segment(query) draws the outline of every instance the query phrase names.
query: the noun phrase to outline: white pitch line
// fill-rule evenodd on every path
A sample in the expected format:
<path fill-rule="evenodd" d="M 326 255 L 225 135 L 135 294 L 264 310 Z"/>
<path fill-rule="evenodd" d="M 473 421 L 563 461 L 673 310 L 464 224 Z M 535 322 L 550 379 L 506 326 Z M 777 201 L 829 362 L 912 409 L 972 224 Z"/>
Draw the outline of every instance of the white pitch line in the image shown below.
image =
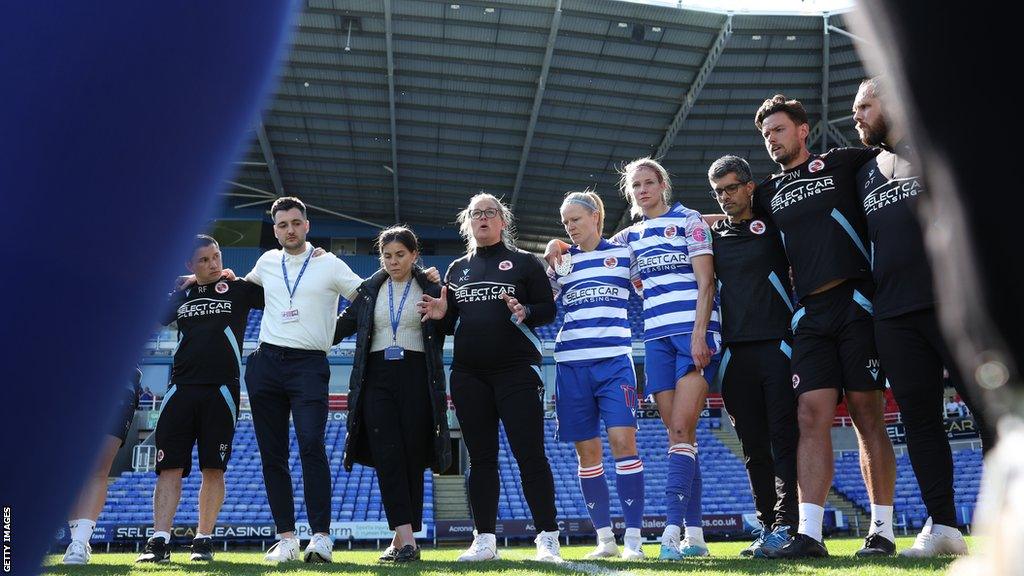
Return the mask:
<path fill-rule="evenodd" d="M 551 563 L 550 565 L 569 569 L 581 573 L 597 576 L 636 576 L 636 574 L 628 571 L 611 569 L 600 565 L 585 562 L 575 561 L 565 561 L 561 563 Z M 519 561 L 521 560 L 533 562 L 532 557 L 521 553 L 509 554 L 510 551 L 506 549 L 501 551 L 501 558 L 506 559 Z"/>

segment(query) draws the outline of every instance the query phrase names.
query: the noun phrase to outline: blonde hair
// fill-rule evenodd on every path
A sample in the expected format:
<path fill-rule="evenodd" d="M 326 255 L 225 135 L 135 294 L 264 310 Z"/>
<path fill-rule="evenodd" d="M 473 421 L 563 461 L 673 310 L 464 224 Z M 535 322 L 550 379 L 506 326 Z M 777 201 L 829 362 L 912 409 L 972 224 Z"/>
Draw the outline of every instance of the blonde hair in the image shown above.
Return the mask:
<path fill-rule="evenodd" d="M 669 205 L 672 189 L 671 180 L 667 171 L 659 162 L 649 157 L 645 157 L 632 161 L 620 170 L 620 177 L 619 184 L 620 190 L 623 196 L 630 204 L 630 216 L 635 218 L 643 215 L 643 210 L 636 204 L 635 199 L 631 193 L 631 178 L 634 173 L 642 168 L 648 168 L 654 171 L 657 175 L 660 183 L 665 185 L 662 193 L 664 204 Z"/>
<path fill-rule="evenodd" d="M 588 210 L 590 214 L 598 213 L 598 232 L 599 236 L 602 234 L 605 216 L 605 210 L 603 202 L 599 195 L 589 188 L 581 192 L 577 191 L 572 191 L 567 193 L 560 208 L 560 211 L 570 204 L 577 204 L 581 205 Z"/>
<path fill-rule="evenodd" d="M 501 200 L 489 193 L 481 192 L 471 198 L 466 208 L 459 212 L 457 219 L 460 234 L 466 243 L 468 255 L 476 251 L 477 245 L 474 235 L 473 237 L 470 213 L 473 205 L 480 200 L 489 200 L 494 203 L 504 224 L 501 234 L 501 242 L 510 250 L 515 250 L 515 239 L 514 216 L 509 208 L 503 204 Z"/>

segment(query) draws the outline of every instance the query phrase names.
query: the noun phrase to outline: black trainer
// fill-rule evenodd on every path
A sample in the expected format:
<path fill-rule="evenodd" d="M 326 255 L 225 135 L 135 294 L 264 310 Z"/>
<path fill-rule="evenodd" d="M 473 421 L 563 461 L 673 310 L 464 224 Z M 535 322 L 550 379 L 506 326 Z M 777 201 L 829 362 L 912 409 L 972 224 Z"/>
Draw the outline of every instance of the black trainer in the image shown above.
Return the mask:
<path fill-rule="evenodd" d="M 406 545 L 397 551 L 393 561 L 396 563 L 419 561 L 421 558 L 420 549 L 411 545 Z"/>
<path fill-rule="evenodd" d="M 865 539 L 864 547 L 857 551 L 854 555 L 859 558 L 872 557 L 885 557 L 894 556 L 896 552 L 896 547 L 894 542 L 878 533 L 867 535 Z"/>
<path fill-rule="evenodd" d="M 196 538 L 193 540 L 191 548 L 192 552 L 190 558 L 193 561 L 212 561 L 214 557 L 214 552 L 212 544 L 212 539 L 208 537 L 204 537 L 202 538 Z"/>
<path fill-rule="evenodd" d="M 395 558 L 398 553 L 399 549 L 392 545 L 389 545 L 381 555 L 379 556 L 378 561 L 383 562 L 393 562 Z"/>
<path fill-rule="evenodd" d="M 776 559 L 822 558 L 830 556 L 827 549 L 823 543 L 811 537 L 801 533 L 797 533 L 787 544 L 776 550 L 761 550 L 766 557 Z"/>
<path fill-rule="evenodd" d="M 153 537 L 147 540 L 143 551 L 136 559 L 136 563 L 166 563 L 170 561 L 170 545 L 162 538 Z"/>

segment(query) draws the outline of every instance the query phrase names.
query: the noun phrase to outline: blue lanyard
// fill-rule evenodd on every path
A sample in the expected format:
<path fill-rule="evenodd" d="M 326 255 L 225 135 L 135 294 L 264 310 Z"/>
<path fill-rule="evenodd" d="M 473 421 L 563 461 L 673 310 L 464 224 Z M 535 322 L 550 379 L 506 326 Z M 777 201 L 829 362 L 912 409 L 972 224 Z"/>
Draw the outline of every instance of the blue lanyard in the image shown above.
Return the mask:
<path fill-rule="evenodd" d="M 393 337 L 393 344 L 397 342 L 397 330 L 402 312 L 413 281 L 411 277 L 404 290 L 397 314 L 395 312 L 393 293 L 393 284 L 392 279 L 388 278 L 388 288 L 391 324 Z"/>
<path fill-rule="evenodd" d="M 283 252 L 281 263 L 284 281 L 289 294 L 289 309 L 292 309 L 292 302 L 294 294 L 304 273 L 314 250 L 310 250 L 300 270 L 294 286 L 290 285 L 288 273 L 285 263 L 285 255 Z"/>

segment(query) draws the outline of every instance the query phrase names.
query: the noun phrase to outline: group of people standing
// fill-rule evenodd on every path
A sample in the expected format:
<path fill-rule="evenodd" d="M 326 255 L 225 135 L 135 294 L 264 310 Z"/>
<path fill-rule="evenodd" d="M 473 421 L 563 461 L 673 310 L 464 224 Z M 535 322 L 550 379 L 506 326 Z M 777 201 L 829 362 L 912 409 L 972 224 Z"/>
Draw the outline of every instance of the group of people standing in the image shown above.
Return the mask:
<path fill-rule="evenodd" d="M 468 250 L 444 274 L 418 266 L 419 241 L 408 227 L 389 227 L 377 237 L 382 269 L 364 281 L 342 261 L 309 245 L 306 207 L 296 198 L 279 198 L 270 209 L 281 250 L 267 251 L 243 280 L 223 268 L 215 239 L 199 235 L 188 263 L 194 282 L 171 295 L 180 340 L 157 428 L 156 530 L 138 561 L 163 562 L 170 560 L 170 525 L 196 440 L 204 479 L 192 559 L 212 560 L 210 534 L 224 496 L 223 481 L 239 406 L 242 332 L 250 308 L 264 308 L 259 348 L 249 356 L 245 375 L 268 498 L 280 539 L 265 556 L 268 561 L 332 561 L 330 478 L 325 449 L 329 371 L 326 354 L 332 344 L 356 333 L 344 462 L 375 467 L 389 525 L 396 535 L 380 561 L 407 562 L 421 558 L 414 535 L 422 526 L 424 468 L 442 471 L 451 463 L 442 344 L 453 336 L 450 392 L 470 459 L 468 490 L 475 529 L 473 542 L 459 561 L 497 560 L 499 425 L 503 426 L 536 528 L 537 561 L 561 561 L 553 476 L 544 448 L 542 349 L 534 328 L 553 322 L 558 298 L 566 314 L 555 344 L 558 438 L 576 445 L 580 488 L 598 537 L 590 558 L 644 559 L 641 534 L 645 498 L 644 466 L 636 445 L 638 394 L 627 305 L 632 291 L 643 297 L 645 395 L 655 400 L 668 436 L 665 525 L 658 558 L 668 560 L 708 555 L 701 522 L 702 479 L 696 430 L 710 382 L 719 381 L 725 405 L 740 438 L 761 531 L 743 555 L 774 558 L 826 556 L 821 523 L 833 472 L 831 429 L 836 406 L 845 397 L 857 434 L 873 522 L 859 556 L 894 555 L 893 510 L 895 459 L 883 422 L 884 390 L 887 379 L 903 413 L 910 456 L 930 518 L 906 556 L 966 553 L 953 508 L 953 464 L 941 417 L 944 366 L 963 398 L 970 402 L 938 329 L 930 273 L 915 212 L 922 188 L 903 131 L 886 111 L 887 92 L 878 78 L 862 83 L 852 111 L 865 148 L 839 148 L 817 156 L 808 150 L 808 117 L 801 104 L 780 95 L 764 101 L 754 117 L 768 153 L 783 170 L 757 184 L 745 159 L 728 155 L 711 163 L 708 183 L 725 216 L 707 216 L 673 202 L 670 174 L 656 159 L 642 158 L 624 166 L 619 187 L 638 221 L 605 240 L 603 201 L 592 190 L 567 193 L 559 213 L 570 243 L 552 239 L 543 260 L 514 246 L 514 215 L 496 196 L 477 193 L 457 218 Z M 305 506 L 312 536 L 304 552 L 298 542 L 288 460 L 290 417 L 294 424 L 302 468 Z M 600 425 L 606 427 L 626 529 L 621 554 L 612 531 Z M 339 296 L 353 302 L 337 318 Z"/>

